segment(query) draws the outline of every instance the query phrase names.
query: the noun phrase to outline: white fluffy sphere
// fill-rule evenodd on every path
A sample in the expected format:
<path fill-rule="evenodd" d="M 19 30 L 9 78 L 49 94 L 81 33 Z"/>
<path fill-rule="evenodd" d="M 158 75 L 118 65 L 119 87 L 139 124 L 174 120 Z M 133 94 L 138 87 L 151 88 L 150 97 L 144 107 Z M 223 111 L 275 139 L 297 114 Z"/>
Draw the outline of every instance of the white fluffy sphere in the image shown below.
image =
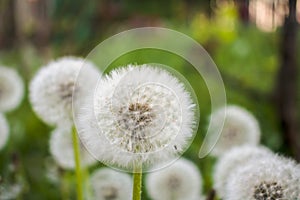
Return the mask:
<path fill-rule="evenodd" d="M 150 173 L 147 176 L 146 182 L 146 186 L 149 196 L 154 200 L 176 200 L 197 199 L 201 197 L 202 187 L 202 177 L 199 170 L 196 165 L 189 161 L 185 159 L 181 158 L 174 163 L 170 166 L 159 171 Z"/>
<path fill-rule="evenodd" d="M 85 71 L 88 71 L 86 78 L 80 83 L 76 83 L 81 86 L 77 93 L 78 98 L 84 97 L 86 89 L 92 87 L 93 81 L 91 81 L 95 79 L 99 76 L 99 72 L 97 68 L 91 63 L 84 60 L 84 59 L 72 57 L 63 57 L 49 63 L 45 66 L 40 69 L 37 73 L 33 79 L 30 84 L 30 101 L 32 105 L 33 109 L 40 118 L 46 123 L 50 125 L 54 125 L 69 124 L 72 122 L 72 106 L 73 90 L 75 86 L 76 78 L 82 67 L 86 67 Z"/>
<path fill-rule="evenodd" d="M 252 146 L 246 145 L 244 146 L 234 147 L 228 151 L 221 157 L 219 159 L 215 166 L 214 173 L 214 188 L 215 188 L 217 192 L 219 197 L 224 198 L 224 197 L 226 193 L 225 187 L 226 189 L 227 182 L 231 174 L 236 172 L 236 169 L 247 164 L 249 162 L 255 162 L 258 160 L 273 156 L 273 154 L 270 150 L 265 147 L 261 146 Z"/>
<path fill-rule="evenodd" d="M 231 175 L 228 180 L 228 183 L 226 187 L 226 195 L 224 200 L 290 200 L 298 200 L 300 197 L 300 175 L 299 171 L 296 166 L 295 162 L 286 158 L 279 157 L 273 156 L 256 161 L 250 162 L 246 165 L 242 166 L 233 173 Z"/>
<path fill-rule="evenodd" d="M 0 66 L 0 112 L 4 112 L 12 110 L 16 108 L 20 103 L 23 97 L 24 93 L 24 85 L 22 80 L 18 73 L 14 70 L 6 67 Z"/>
<path fill-rule="evenodd" d="M 261 135 L 259 126 L 258 122 L 254 116 L 246 110 L 238 106 L 230 105 L 225 108 L 220 108 L 222 109 L 216 111 L 212 114 L 215 120 L 211 122 L 211 127 L 218 127 L 223 121 L 223 117 L 224 109 L 226 109 L 226 115 L 224 125 L 219 138 L 211 153 L 212 155 L 219 156 L 221 155 L 233 147 L 247 144 L 252 145 L 257 145 L 260 141 L 260 135 Z"/>
<path fill-rule="evenodd" d="M 50 140 L 50 152 L 57 164 L 61 167 L 65 169 L 75 169 L 75 162 L 73 144 L 72 132 L 71 128 L 65 128 L 59 127 L 52 132 Z M 86 167 L 95 164 L 97 161 L 89 154 L 81 143 L 80 144 L 80 155 L 81 165 L 82 167 Z"/>
<path fill-rule="evenodd" d="M 131 200 L 132 194 L 132 181 L 131 177 L 127 174 L 119 172 L 116 171 L 108 168 L 103 168 L 94 172 L 91 176 L 90 181 L 91 187 L 92 187 L 95 199 L 100 200 Z"/>
<path fill-rule="evenodd" d="M 127 169 L 131 171 L 135 163 L 140 163 L 144 164 L 144 169 L 159 162 L 168 162 L 178 156 L 187 148 L 189 141 L 193 138 L 197 121 L 195 116 L 196 105 L 193 101 L 190 94 L 186 89 L 184 84 L 169 72 L 160 68 L 147 65 L 134 66 L 129 64 L 129 66 L 114 70 L 103 78 L 100 81 L 90 102 L 82 109 L 77 118 L 77 123 L 80 137 L 89 150 L 102 162 L 106 164 Z"/>

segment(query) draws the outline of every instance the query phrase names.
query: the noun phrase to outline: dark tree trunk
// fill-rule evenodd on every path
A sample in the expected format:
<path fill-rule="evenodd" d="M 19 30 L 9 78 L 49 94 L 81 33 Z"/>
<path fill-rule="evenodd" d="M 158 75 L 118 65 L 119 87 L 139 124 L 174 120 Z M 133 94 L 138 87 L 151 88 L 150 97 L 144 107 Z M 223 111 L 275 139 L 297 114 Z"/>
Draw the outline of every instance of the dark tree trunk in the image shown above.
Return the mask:
<path fill-rule="evenodd" d="M 297 116 L 297 112 L 299 112 L 297 105 L 297 84 L 298 80 L 297 57 L 297 33 L 296 10 L 296 4 L 297 0 L 289 0 L 289 15 L 286 17 L 283 29 L 281 45 L 281 65 L 278 72 L 277 99 L 277 105 L 279 116 L 281 128 L 284 135 L 285 143 L 288 144 L 297 160 L 300 161 L 300 140 L 298 123 Z"/>
<path fill-rule="evenodd" d="M 235 0 L 235 2 L 237 6 L 240 20 L 245 24 L 248 24 L 249 22 L 249 0 Z"/>
<path fill-rule="evenodd" d="M 6 0 L 1 2 L 0 3 L 0 49 L 5 48 L 9 48 L 13 46 L 16 34 L 15 30 L 14 9 L 14 1 L 10 0 Z"/>
<path fill-rule="evenodd" d="M 51 31 L 51 21 L 49 17 L 49 0 L 40 0 L 36 2 L 38 3 L 33 4 L 32 7 L 32 11 L 34 15 L 34 16 L 37 20 L 36 35 L 35 42 L 37 43 L 38 47 L 47 47 L 49 42 Z"/>

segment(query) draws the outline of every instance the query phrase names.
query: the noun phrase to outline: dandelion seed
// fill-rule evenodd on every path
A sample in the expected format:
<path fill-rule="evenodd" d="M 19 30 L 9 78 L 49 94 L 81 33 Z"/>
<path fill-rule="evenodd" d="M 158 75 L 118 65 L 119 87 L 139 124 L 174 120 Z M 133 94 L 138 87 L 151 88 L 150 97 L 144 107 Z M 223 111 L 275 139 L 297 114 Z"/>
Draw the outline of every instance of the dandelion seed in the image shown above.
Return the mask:
<path fill-rule="evenodd" d="M 236 172 L 231 174 L 228 180 L 228 183 L 226 187 L 226 195 L 224 199 L 225 200 L 290 200 L 299 199 L 300 193 L 300 174 L 294 161 L 282 157 L 274 156 L 262 159 L 256 162 L 250 162 L 236 170 Z"/>
<path fill-rule="evenodd" d="M 14 70 L 6 67 L 0 66 L 0 112 L 3 112 L 10 111 L 16 108 L 20 103 L 23 97 L 24 93 L 24 85 L 22 80 L 18 73 Z"/>
<path fill-rule="evenodd" d="M 0 114 L 0 150 L 2 150 L 6 144 L 8 140 L 9 134 L 9 126 L 5 117 L 3 116 L 5 115 Z"/>
<path fill-rule="evenodd" d="M 75 167 L 74 153 L 72 137 L 71 128 L 59 127 L 52 132 L 50 140 L 50 152 L 54 159 L 60 167 L 64 168 L 65 169 L 74 169 Z M 81 162 L 81 166 L 83 167 L 87 167 L 92 165 L 96 163 L 96 161 L 86 150 L 82 144 L 80 146 Z"/>
<path fill-rule="evenodd" d="M 192 100 L 190 94 L 179 80 L 168 72 L 162 69 L 144 65 L 138 66 L 130 65 L 127 67 L 121 68 L 113 71 L 102 79 L 99 83 L 92 100 L 89 100 L 95 105 L 86 106 L 78 116 L 78 124 L 80 137 L 84 142 L 89 150 L 101 161 L 107 164 L 128 169 L 131 171 L 135 163 L 142 163 L 149 166 L 162 161 L 168 161 L 181 154 L 187 147 L 188 141 L 192 139 L 196 122 L 195 111 L 195 105 Z"/>
<path fill-rule="evenodd" d="M 233 147 L 247 144 L 252 145 L 257 145 L 260 140 L 260 130 L 259 125 L 257 121 L 254 116 L 243 108 L 236 106 L 232 105 L 226 107 L 226 115 L 224 125 L 218 141 L 211 153 L 212 155 L 219 156 Z M 223 117 L 222 113 L 224 108 L 222 108 L 211 114 L 215 116 L 215 121 L 212 121 L 211 124 L 212 127 L 217 127 L 223 121 Z"/>
<path fill-rule="evenodd" d="M 197 167 L 191 162 L 185 159 L 181 158 L 182 159 L 176 161 L 175 163 L 168 167 L 159 171 L 148 174 L 146 181 L 146 186 L 148 193 L 152 199 L 157 200 L 176 200 L 195 199 L 199 199 L 201 196 L 202 181 L 202 177 Z"/>
<path fill-rule="evenodd" d="M 126 174 L 115 171 L 107 168 L 103 168 L 98 170 L 91 175 L 91 184 L 95 198 L 95 199 L 102 200 L 131 200 L 131 196 L 130 196 L 132 189 L 132 181 L 130 176 Z"/>
<path fill-rule="evenodd" d="M 76 79 L 81 67 L 85 67 L 88 72 L 87 76 L 83 82 L 79 83 L 80 89 L 77 94 L 79 96 L 84 96 L 87 88 L 92 87 L 93 81 L 99 74 L 99 72 L 95 66 L 89 62 L 85 62 L 82 58 L 68 57 L 64 57 L 57 60 L 51 62 L 45 66 L 37 73 L 33 79 L 30 84 L 30 100 L 34 110 L 39 117 L 46 123 L 50 125 L 55 125 L 68 124 L 72 123 L 72 102 L 73 90 L 75 86 Z"/>
<path fill-rule="evenodd" d="M 253 162 L 254 163 L 261 159 L 265 159 L 264 158 L 273 156 L 273 154 L 270 150 L 265 147 L 261 146 L 252 146 L 247 145 L 243 146 L 235 147 L 226 152 L 222 157 L 220 157 L 215 167 L 214 174 L 214 188 L 215 188 L 217 192 L 219 197 L 223 198 L 224 197 L 226 192 L 225 189 L 228 179 L 231 174 L 231 173 L 235 173 L 235 171 L 238 167 L 243 166 L 249 162 Z"/>

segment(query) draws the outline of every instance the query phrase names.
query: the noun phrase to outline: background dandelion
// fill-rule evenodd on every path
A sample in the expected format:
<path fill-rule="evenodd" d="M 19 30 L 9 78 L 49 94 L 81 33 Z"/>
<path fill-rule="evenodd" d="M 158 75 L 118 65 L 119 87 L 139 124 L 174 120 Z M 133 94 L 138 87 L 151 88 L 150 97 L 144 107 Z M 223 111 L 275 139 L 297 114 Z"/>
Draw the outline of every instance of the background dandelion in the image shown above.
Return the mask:
<path fill-rule="evenodd" d="M 236 173 L 236 171 L 239 167 L 247 165 L 249 163 L 256 163 L 260 160 L 264 160 L 265 159 L 267 160 L 274 156 L 274 155 L 270 150 L 265 147 L 261 146 L 255 146 L 243 145 L 245 146 L 235 147 L 229 150 L 220 157 L 215 166 L 215 169 L 213 173 L 214 181 L 214 187 L 220 197 L 224 198 L 226 194 L 226 186 L 228 181 L 230 181 L 230 176 L 232 173 Z"/>
<path fill-rule="evenodd" d="M 223 120 L 223 109 L 226 109 L 226 116 L 223 128 L 218 141 L 214 147 L 211 153 L 212 155 L 219 156 L 233 147 L 242 145 L 246 144 L 257 145 L 260 140 L 260 134 L 261 136 L 259 125 L 255 117 L 250 113 L 243 108 L 238 106 L 230 105 L 225 108 L 222 108 L 214 113 L 213 113 L 215 121 L 211 121 L 211 126 L 218 126 Z M 212 137 L 214 135 L 209 135 Z"/>
<path fill-rule="evenodd" d="M 72 106 L 77 106 L 73 104 L 73 96 L 78 99 L 84 99 L 89 88 L 93 86 L 94 81 L 99 74 L 99 72 L 96 67 L 92 63 L 80 58 L 70 57 L 64 57 L 52 62 L 51 62 L 40 70 L 31 81 L 30 86 L 30 99 L 33 109 L 41 119 L 49 125 L 55 125 L 61 128 L 63 133 L 69 134 L 69 136 L 64 135 L 65 139 L 60 137 L 59 128 L 55 131 L 50 141 L 50 151 L 54 157 L 55 160 L 65 169 L 75 168 L 77 183 L 77 200 L 83 200 L 83 182 L 82 178 L 81 163 L 85 167 L 92 163 L 93 161 L 80 145 L 80 141 L 78 141 L 76 129 L 73 122 L 73 111 Z M 88 72 L 83 80 L 78 81 L 77 78 L 78 74 L 83 66 L 86 68 L 85 72 Z M 76 81 L 79 86 L 79 93 L 73 94 Z M 83 153 L 83 159 L 80 161 L 80 154 Z M 65 150 L 62 152 L 59 150 Z"/>
<path fill-rule="evenodd" d="M 181 158 L 171 165 L 159 171 L 150 173 L 147 175 L 146 184 L 147 189 L 150 197 L 154 200 L 173 200 L 196 199 L 200 199 L 202 191 L 202 176 L 199 170 L 196 165 L 189 161 L 185 159 Z"/>
<path fill-rule="evenodd" d="M 50 125 L 59 125 L 64 124 L 69 127 L 72 123 L 72 103 L 73 91 L 78 73 L 80 72 L 81 67 L 86 66 L 84 67 L 88 68 L 89 74 L 85 81 L 79 84 L 81 87 L 79 96 L 85 96 L 85 89 L 91 87 L 91 80 L 99 75 L 99 72 L 95 66 L 91 63 L 81 58 L 71 57 L 64 57 L 49 63 L 38 71 L 35 76 L 32 80 L 30 84 L 30 100 L 33 108 L 37 115 L 46 123 Z"/>
<path fill-rule="evenodd" d="M 268 157 L 259 160 L 255 162 L 250 162 L 246 165 L 241 167 L 234 173 L 232 173 L 230 178 L 226 187 L 226 195 L 225 200 L 238 200 L 242 199 L 249 200 L 276 199 L 298 199 L 300 194 L 299 172 L 294 161 L 286 158 L 278 157 L 272 156 L 274 157 Z"/>
<path fill-rule="evenodd" d="M 24 93 L 24 87 L 22 79 L 20 76 L 14 69 L 2 66 L 0 66 L 0 112 L 5 112 L 10 111 L 16 108 L 20 103 L 23 97 Z"/>
<path fill-rule="evenodd" d="M 129 200 L 131 199 L 132 183 L 131 177 L 127 174 L 115 171 L 111 169 L 107 168 L 103 168 L 96 171 L 92 173 L 90 180 L 94 196 L 95 199 L 104 200 Z"/>
<path fill-rule="evenodd" d="M 72 132 L 71 128 L 67 127 L 68 128 L 62 127 L 58 127 L 52 132 L 49 145 L 50 147 L 50 152 L 57 164 L 64 169 L 75 169 L 75 159 L 73 147 Z M 81 144 L 80 143 L 80 147 L 81 163 L 82 167 L 87 167 L 92 165 L 96 163 L 97 161 L 86 151 L 85 147 Z"/>

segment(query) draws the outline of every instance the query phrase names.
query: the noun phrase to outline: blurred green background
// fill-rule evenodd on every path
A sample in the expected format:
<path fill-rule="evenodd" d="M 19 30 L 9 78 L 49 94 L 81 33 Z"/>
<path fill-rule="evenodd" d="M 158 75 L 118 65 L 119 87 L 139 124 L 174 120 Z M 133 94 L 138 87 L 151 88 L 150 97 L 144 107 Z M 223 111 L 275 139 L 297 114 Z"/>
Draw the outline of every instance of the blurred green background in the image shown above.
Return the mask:
<path fill-rule="evenodd" d="M 184 0 L 145 1 L 133 0 L 88 0 L 0 0 L 0 64 L 15 68 L 21 75 L 27 86 L 29 81 L 37 70 L 52 59 L 67 55 L 72 55 L 84 57 L 97 45 L 102 41 L 115 34 L 131 28 L 149 26 L 159 26 L 173 29 L 188 35 L 200 43 L 206 49 L 217 65 L 222 75 L 226 89 L 228 103 L 243 106 L 253 113 L 259 120 L 262 131 L 262 143 L 273 150 L 290 156 L 297 157 L 290 144 L 285 139 L 285 131 L 281 125 L 281 118 L 276 100 L 277 86 L 280 82 L 278 75 L 283 62 L 282 49 L 285 17 L 289 16 L 287 0 L 242 0 L 238 1 L 226 0 Z M 22 181 L 26 186 L 19 199 L 39 200 L 44 199 L 75 199 L 74 184 L 75 180 L 71 172 L 56 168 L 49 153 L 48 142 L 52 128 L 45 125 L 34 114 L 28 101 L 28 88 L 26 95 L 20 107 L 14 111 L 6 114 L 11 128 L 11 136 L 6 148 L 0 152 L 0 175 L 7 182 Z M 198 133 L 192 145 L 184 155 L 198 165 L 202 172 L 205 184 L 204 193 L 208 193 L 212 186 L 212 171 L 215 160 L 210 157 L 200 160 L 197 155 L 206 129 L 210 112 L 210 98 L 206 87 L 202 79 L 196 76 L 194 69 L 182 59 L 173 55 L 167 55 L 166 64 L 173 67 L 187 78 L 197 94 L 201 112 L 201 118 Z M 130 63 L 141 63 L 155 62 L 158 53 L 150 50 L 130 52 L 116 60 L 111 66 L 124 65 Z M 296 100 L 298 105 L 300 96 L 298 92 L 294 91 L 297 95 Z M 53 180 L 53 176 L 63 177 L 60 180 Z M 299 22 L 300 9 L 298 9 L 297 17 Z M 299 49 L 300 42 L 298 38 L 296 44 Z M 296 87 L 300 87 L 298 80 Z M 143 199 L 147 199 L 145 192 Z M 299 106 L 293 109 L 299 110 Z"/>

